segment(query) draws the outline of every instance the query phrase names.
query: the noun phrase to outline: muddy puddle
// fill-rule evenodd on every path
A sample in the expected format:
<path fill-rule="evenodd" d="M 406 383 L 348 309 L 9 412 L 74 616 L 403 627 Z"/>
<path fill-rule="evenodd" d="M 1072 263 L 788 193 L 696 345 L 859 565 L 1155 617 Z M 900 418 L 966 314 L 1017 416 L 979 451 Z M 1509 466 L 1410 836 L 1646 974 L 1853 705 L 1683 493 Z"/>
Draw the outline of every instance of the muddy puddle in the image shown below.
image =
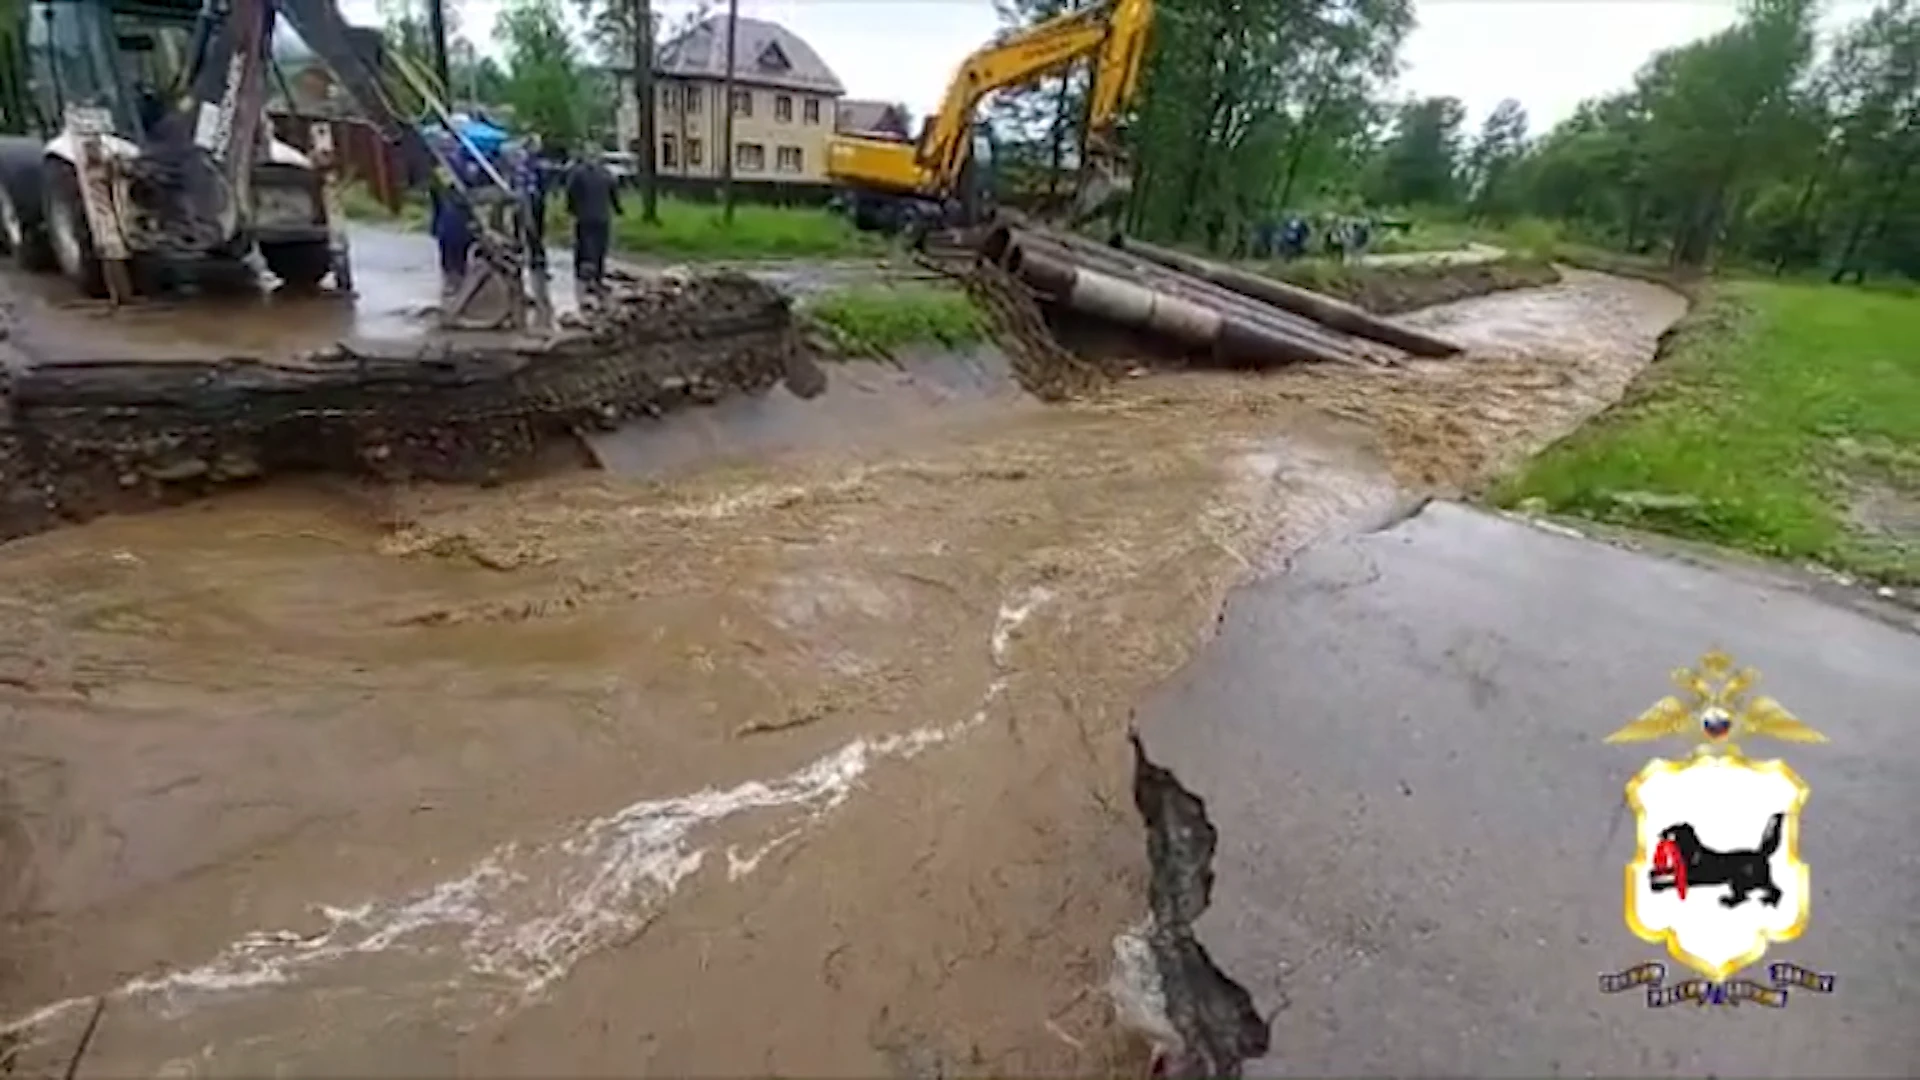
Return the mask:
<path fill-rule="evenodd" d="M 1131 379 L 1097 400 L 1048 409 L 1009 399 L 991 356 L 963 359 L 925 384 L 874 368 L 846 372 L 815 415 L 776 398 L 734 405 L 604 446 L 618 474 L 581 474 L 487 491 L 422 488 L 390 493 L 284 486 L 25 539 L 0 550 L 0 717 L 12 808 L 0 1009 L 13 1020 L 21 1070 L 63 1069 L 98 994 L 108 1000 L 84 1068 L 89 1074 L 758 1073 L 1082 1073 L 1138 1069 L 1141 1041 L 1115 1024 L 1105 989 L 1114 934 L 1142 911 L 1143 857 L 1124 736 L 1133 704 L 1207 638 L 1225 589 L 1324 531 L 1378 519 L 1409 491 L 1462 483 L 1561 434 L 1619 392 L 1681 309 L 1677 297 L 1638 283 L 1572 273 L 1560 287 L 1468 301 L 1412 320 L 1474 343 L 1469 359 L 1390 372 L 1303 370 L 1262 377 L 1188 373 Z M 862 434 L 862 399 L 884 418 Z"/>

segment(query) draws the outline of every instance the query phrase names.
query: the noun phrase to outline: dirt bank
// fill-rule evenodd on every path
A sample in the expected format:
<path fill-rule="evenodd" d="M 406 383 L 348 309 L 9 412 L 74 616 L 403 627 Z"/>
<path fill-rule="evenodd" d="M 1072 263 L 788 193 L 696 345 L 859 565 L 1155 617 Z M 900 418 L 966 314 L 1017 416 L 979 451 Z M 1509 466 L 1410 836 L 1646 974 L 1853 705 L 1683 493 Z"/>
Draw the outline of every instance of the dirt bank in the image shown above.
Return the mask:
<path fill-rule="evenodd" d="M 404 480 L 492 481 L 523 473 L 572 443 L 573 434 L 743 392 L 758 392 L 807 365 L 785 297 L 740 274 L 622 283 L 604 314 L 549 335 L 452 334 L 378 344 L 341 342 L 300 357 L 194 359 L 146 352 L 132 336 L 101 354 L 75 358 L 47 347 L 47 325 L 27 319 L 25 340 L 12 342 L 0 383 L 0 541 L 110 511 L 178 503 L 240 481 L 301 471 Z M 19 321 L 21 305 L 0 294 L 7 317 Z"/>
<path fill-rule="evenodd" d="M 87 1069 L 105 1073 L 688 1073 L 1083 1074 L 1137 1068 L 1143 1047 L 1113 1021 L 1106 990 L 1115 933 L 1145 911 L 1145 875 L 1125 731 L 1131 706 L 1206 638 L 1227 586 L 1325 530 L 1379 513 L 1399 496 L 1394 479 L 1453 486 L 1557 435 L 1624 387 L 1680 307 L 1673 295 L 1632 282 L 1571 273 L 1560 285 L 1422 312 L 1413 321 L 1471 344 L 1470 357 L 1387 373 L 1298 369 L 1263 377 L 1194 373 L 1145 376 L 1060 409 L 972 410 L 882 445 L 788 444 L 773 458 L 633 478 L 580 474 L 490 490 L 414 487 L 357 496 L 287 487 L 25 538 L 0 551 L 0 730 L 30 855 L 5 869 L 15 909 L 0 936 L 15 969 L 0 998 L 22 1035 L 21 1069 L 61 1068 L 97 993 L 111 996 Z"/>

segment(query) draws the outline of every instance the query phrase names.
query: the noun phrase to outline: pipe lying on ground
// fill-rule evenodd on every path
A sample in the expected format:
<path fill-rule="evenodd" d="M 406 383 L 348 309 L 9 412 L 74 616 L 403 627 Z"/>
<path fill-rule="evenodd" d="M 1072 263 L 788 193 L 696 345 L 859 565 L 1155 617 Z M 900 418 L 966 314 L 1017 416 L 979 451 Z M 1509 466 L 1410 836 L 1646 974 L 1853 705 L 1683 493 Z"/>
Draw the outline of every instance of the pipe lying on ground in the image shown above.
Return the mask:
<path fill-rule="evenodd" d="M 1205 347 L 1224 360 L 1265 364 L 1305 361 L 1352 361 L 1353 357 L 1257 323 L 1221 313 L 1208 307 L 1076 263 L 1058 249 L 1016 239 L 1007 249 L 1002 260 L 1008 271 L 1029 285 L 1079 311 L 1122 325 L 1158 333 L 1192 347 Z"/>
<path fill-rule="evenodd" d="M 1115 237 L 1115 247 L 1178 271 L 1207 280 L 1233 291 L 1309 318 L 1324 325 L 1356 336 L 1390 345 L 1415 355 L 1432 358 L 1452 356 L 1462 351 L 1458 345 L 1376 317 L 1347 303 L 1267 277 L 1241 271 L 1177 251 L 1127 237 Z"/>
<path fill-rule="evenodd" d="M 1202 305 L 1247 322 L 1254 323 L 1293 338 L 1314 343 L 1321 348 L 1356 362 L 1349 336 L 1307 318 L 1207 280 L 1091 240 L 1064 232 L 1015 232 L 1013 242 L 1019 244 L 1044 243 L 1060 250 L 1063 258 Z"/>

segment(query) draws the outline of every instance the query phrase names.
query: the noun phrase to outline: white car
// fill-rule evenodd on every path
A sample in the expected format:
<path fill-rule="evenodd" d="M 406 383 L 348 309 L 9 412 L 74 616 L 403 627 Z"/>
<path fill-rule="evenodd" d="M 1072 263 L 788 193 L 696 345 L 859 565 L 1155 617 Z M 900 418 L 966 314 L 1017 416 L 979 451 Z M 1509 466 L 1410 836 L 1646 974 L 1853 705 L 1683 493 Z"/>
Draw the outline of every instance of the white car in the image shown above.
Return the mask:
<path fill-rule="evenodd" d="M 607 151 L 603 158 L 604 164 L 618 187 L 630 186 L 637 181 L 639 173 L 637 155 L 626 151 Z"/>

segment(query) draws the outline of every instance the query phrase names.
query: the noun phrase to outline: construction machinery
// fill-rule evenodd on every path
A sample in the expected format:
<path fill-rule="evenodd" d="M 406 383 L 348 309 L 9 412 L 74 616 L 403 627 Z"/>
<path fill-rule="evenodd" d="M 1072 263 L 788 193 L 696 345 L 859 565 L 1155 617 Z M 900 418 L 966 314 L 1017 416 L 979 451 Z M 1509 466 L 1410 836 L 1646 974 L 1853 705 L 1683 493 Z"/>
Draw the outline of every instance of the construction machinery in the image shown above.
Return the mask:
<path fill-rule="evenodd" d="M 452 199 L 471 201 L 443 153 L 429 144 L 402 101 L 454 128 L 427 80 L 405 66 L 380 62 L 377 35 L 348 26 L 332 0 L 9 0 L 0 13 L 0 236 L 24 268 L 59 271 L 90 295 L 122 299 L 178 280 L 259 260 L 288 287 L 312 288 L 331 275 L 337 287 L 351 290 L 351 267 L 345 233 L 329 194 L 331 128 L 318 124 L 312 156 L 273 137 L 265 112 L 276 21 L 288 22 L 359 108 L 399 150 L 410 179 L 434 179 Z M 510 241 L 482 223 L 468 282 L 443 314 L 456 325 L 520 325 L 526 320 L 520 260 Z"/>
<path fill-rule="evenodd" d="M 992 212 L 980 169 L 983 136 L 974 123 L 974 111 L 986 94 L 1056 73 L 1083 59 L 1092 59 L 1092 73 L 1075 216 L 1085 219 L 1110 206 L 1129 189 L 1130 177 L 1118 127 L 1138 88 L 1154 11 L 1153 0 L 1110 0 L 1098 5 L 1065 14 L 996 40 L 968 56 L 950 83 L 939 111 L 927 119 L 918 142 L 907 143 L 866 136 L 839 136 L 830 143 L 827 169 L 834 182 L 844 188 L 856 222 L 869 229 L 909 223 L 977 224 Z"/>

